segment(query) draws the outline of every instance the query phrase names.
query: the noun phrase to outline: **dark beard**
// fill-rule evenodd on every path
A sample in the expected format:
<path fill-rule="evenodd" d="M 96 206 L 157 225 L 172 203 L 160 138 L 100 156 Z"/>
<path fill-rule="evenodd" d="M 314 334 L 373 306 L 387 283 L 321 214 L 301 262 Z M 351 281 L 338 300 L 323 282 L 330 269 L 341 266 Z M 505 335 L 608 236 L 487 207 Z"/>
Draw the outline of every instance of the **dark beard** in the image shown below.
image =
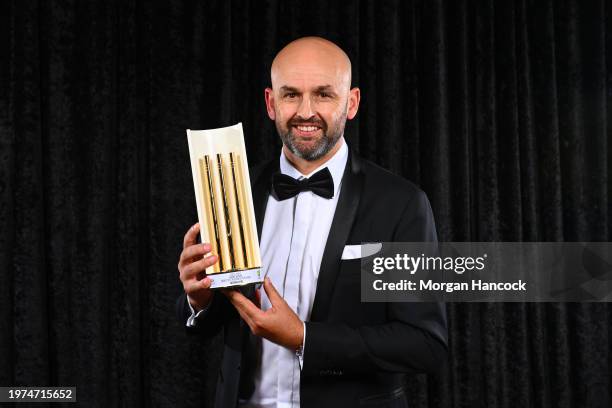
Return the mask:
<path fill-rule="evenodd" d="M 336 132 L 329 134 L 327 125 L 319 120 L 317 121 L 310 120 L 306 121 L 289 121 L 287 127 L 289 130 L 285 133 L 283 133 L 277 123 L 276 127 L 283 144 L 295 155 L 300 158 L 309 161 L 314 161 L 326 155 L 335 146 L 339 139 L 343 136 L 347 112 L 347 106 L 339 121 L 340 125 L 336 130 Z M 306 151 L 299 150 L 298 145 L 295 140 L 296 138 L 292 131 L 294 126 L 301 123 L 316 123 L 322 130 L 323 134 L 314 147 Z"/>
<path fill-rule="evenodd" d="M 306 151 L 300 150 L 291 129 L 287 134 L 280 134 L 283 144 L 296 156 L 308 161 L 314 161 L 324 156 L 332 149 L 343 134 L 342 129 L 330 136 L 325 131 L 321 137 L 313 148 Z"/>

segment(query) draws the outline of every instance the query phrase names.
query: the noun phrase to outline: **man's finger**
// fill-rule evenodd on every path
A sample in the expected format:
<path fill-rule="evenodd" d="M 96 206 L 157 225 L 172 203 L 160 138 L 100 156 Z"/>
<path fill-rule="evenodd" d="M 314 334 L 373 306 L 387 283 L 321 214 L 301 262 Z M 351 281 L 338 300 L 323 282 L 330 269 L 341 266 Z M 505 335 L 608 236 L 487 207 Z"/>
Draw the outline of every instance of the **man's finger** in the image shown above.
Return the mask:
<path fill-rule="evenodd" d="M 197 224 L 192 225 L 185 235 L 184 238 L 183 244 L 183 248 L 186 248 L 197 243 L 197 234 L 199 233 L 200 229 L 199 223 L 195 223 Z"/>
<path fill-rule="evenodd" d="M 190 284 L 189 285 L 186 291 L 186 293 L 193 293 L 199 290 L 204 289 L 209 289 L 212 283 L 212 279 L 208 276 L 203 279 L 199 281 L 195 280 Z"/>
<path fill-rule="evenodd" d="M 266 277 L 264 281 L 264 289 L 269 299 L 272 306 L 278 305 L 280 302 L 284 302 L 284 300 L 280 295 L 272 283 L 270 279 L 271 278 Z"/>
<path fill-rule="evenodd" d="M 200 273 L 205 271 L 209 267 L 216 263 L 218 259 L 216 255 L 212 255 L 199 260 L 192 263 L 186 266 L 183 270 L 183 275 L 184 279 L 189 279 L 194 276 Z"/>
<path fill-rule="evenodd" d="M 262 311 L 246 297 L 243 294 L 236 290 L 224 290 L 223 293 L 227 296 L 230 301 L 238 310 L 243 312 L 247 316 L 251 319 L 255 317 L 260 313 L 262 313 Z"/>
<path fill-rule="evenodd" d="M 227 296 L 230 301 L 234 306 L 243 320 L 244 320 L 253 332 L 256 328 L 255 319 L 254 313 L 261 312 L 259 309 L 255 310 L 249 308 L 247 303 L 251 303 L 248 298 L 244 297 L 241 293 L 235 290 L 230 289 L 228 290 L 222 290 L 222 293 Z M 239 303 L 244 302 L 246 303 Z"/>
<path fill-rule="evenodd" d="M 202 243 L 204 244 L 192 245 L 184 249 L 181 254 L 180 259 L 180 263 L 184 263 L 198 256 L 202 256 L 211 251 L 211 247 L 209 243 Z"/>

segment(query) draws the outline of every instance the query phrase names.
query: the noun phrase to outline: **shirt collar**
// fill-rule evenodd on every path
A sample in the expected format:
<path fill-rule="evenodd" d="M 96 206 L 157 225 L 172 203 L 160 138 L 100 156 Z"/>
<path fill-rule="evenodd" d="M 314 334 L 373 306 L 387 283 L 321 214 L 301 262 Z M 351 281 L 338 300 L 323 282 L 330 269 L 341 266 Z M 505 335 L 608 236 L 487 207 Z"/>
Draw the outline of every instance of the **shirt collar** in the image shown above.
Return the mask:
<path fill-rule="evenodd" d="M 327 167 L 331 173 L 334 184 L 334 195 L 336 195 L 338 191 L 346 165 L 348 157 L 348 148 L 344 139 L 344 136 L 337 142 L 342 144 L 338 150 L 330 159 L 314 170 L 309 174 L 305 175 L 301 173 L 289 162 L 284 153 L 284 149 L 281 149 L 280 164 L 280 169 L 281 173 L 296 179 L 308 178 L 313 174 Z"/>

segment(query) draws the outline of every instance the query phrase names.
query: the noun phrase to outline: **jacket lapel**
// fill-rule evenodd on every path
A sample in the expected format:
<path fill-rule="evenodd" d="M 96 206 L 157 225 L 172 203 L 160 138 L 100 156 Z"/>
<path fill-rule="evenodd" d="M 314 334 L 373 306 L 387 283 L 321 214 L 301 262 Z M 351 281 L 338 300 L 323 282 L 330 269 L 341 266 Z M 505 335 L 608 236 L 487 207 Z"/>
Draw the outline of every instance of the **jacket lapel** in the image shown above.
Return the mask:
<path fill-rule="evenodd" d="M 340 194 L 321 262 L 315 297 L 310 321 L 321 321 L 326 318 L 332 293 L 340 266 L 340 262 L 342 253 L 355 219 L 361 196 L 363 184 L 363 175 L 361 171 L 359 158 L 351 148 L 343 176 Z"/>

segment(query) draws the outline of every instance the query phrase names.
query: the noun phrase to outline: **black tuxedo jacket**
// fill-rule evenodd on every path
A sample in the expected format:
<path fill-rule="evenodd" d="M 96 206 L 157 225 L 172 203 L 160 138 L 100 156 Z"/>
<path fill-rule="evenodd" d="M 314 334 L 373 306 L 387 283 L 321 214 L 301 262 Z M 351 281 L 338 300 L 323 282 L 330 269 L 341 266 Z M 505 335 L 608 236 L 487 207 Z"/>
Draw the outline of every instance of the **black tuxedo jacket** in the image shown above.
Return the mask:
<path fill-rule="evenodd" d="M 311 317 L 306 323 L 306 337 L 300 387 L 301 407 L 352 407 L 356 406 L 407 407 L 403 386 L 406 373 L 438 372 L 447 362 L 447 326 L 444 305 L 437 303 L 361 303 L 360 298 L 360 259 L 340 260 L 344 246 L 366 242 L 420 242 L 437 240 L 432 212 L 426 195 L 413 184 L 359 157 L 350 150 L 337 206 L 323 255 Z M 235 407 L 239 398 L 248 398 L 253 392 L 253 372 L 258 354 L 255 350 L 258 343 L 229 301 L 221 293 L 216 293 L 208 310 L 188 332 L 195 335 L 212 336 L 224 330 L 224 352 L 217 385 L 215 406 L 221 408 Z M 273 174 L 279 170 L 279 160 L 275 160 L 250 170 L 258 231 L 260 236 Z M 184 293 L 177 301 L 177 311 L 183 327 L 190 313 Z"/>

